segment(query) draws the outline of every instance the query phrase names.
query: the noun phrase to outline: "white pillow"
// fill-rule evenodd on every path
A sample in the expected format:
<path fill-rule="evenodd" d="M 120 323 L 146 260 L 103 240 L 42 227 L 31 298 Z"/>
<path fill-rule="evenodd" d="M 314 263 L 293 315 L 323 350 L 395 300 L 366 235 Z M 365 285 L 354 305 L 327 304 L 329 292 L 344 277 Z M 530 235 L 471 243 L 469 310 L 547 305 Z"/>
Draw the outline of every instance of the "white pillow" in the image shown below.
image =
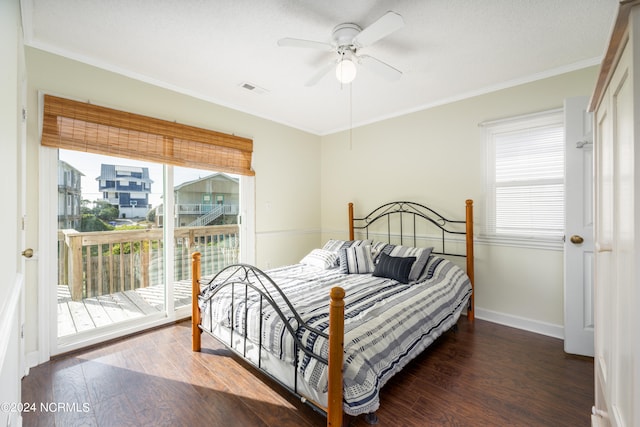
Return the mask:
<path fill-rule="evenodd" d="M 322 249 L 313 249 L 310 253 L 305 256 L 300 262 L 302 264 L 313 266 L 324 269 L 329 269 L 333 268 L 337 266 L 338 258 L 337 254 L 331 251 L 326 250 Z"/>

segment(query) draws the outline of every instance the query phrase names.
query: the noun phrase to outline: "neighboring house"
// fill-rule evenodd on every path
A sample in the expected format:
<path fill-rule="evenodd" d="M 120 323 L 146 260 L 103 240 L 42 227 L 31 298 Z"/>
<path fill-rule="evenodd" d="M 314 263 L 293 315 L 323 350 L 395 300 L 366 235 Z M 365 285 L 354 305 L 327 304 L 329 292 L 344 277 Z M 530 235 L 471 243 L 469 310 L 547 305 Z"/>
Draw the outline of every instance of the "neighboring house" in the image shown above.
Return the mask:
<path fill-rule="evenodd" d="M 151 207 L 149 203 L 149 197 L 152 181 L 149 176 L 149 170 L 145 167 L 119 165 L 101 164 L 101 175 L 95 179 L 99 181 L 99 189 L 103 194 L 103 199 L 107 201 L 112 205 L 118 206 L 121 218 L 144 218 Z"/>
<path fill-rule="evenodd" d="M 223 173 L 215 173 L 206 177 L 184 183 L 175 187 L 174 198 L 175 208 L 175 227 L 215 225 L 222 224 L 237 223 L 239 200 L 239 179 Z M 160 205 L 156 210 L 156 222 L 160 227 L 163 223 L 163 209 Z"/>
<path fill-rule="evenodd" d="M 71 229 L 80 230 L 81 222 L 81 203 L 82 199 L 81 188 L 81 177 L 85 175 L 66 162 L 59 160 L 58 163 L 58 229 Z"/>

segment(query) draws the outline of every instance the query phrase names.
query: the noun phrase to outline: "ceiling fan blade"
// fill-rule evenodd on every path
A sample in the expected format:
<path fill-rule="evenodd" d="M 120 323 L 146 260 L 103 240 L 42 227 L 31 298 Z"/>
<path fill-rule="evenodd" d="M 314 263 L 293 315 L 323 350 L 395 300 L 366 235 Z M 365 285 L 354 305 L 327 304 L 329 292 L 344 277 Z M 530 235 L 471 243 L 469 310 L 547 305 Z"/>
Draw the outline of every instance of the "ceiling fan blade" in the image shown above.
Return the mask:
<path fill-rule="evenodd" d="M 387 13 L 356 35 L 353 42 L 359 47 L 368 46 L 398 30 L 404 26 L 404 21 L 401 15 L 392 11 L 388 11 Z"/>
<path fill-rule="evenodd" d="M 393 81 L 398 80 L 402 76 L 402 72 L 391 66 L 373 57 L 366 55 L 359 55 L 358 59 L 362 66 L 366 67 L 387 80 Z"/>
<path fill-rule="evenodd" d="M 306 82 L 304 85 L 308 87 L 313 86 L 316 84 L 327 74 L 335 67 L 335 62 L 334 64 L 333 62 L 328 64 L 323 67 Z"/>
<path fill-rule="evenodd" d="M 291 38 L 283 38 L 277 41 L 278 46 L 284 47 L 288 47 L 309 48 L 330 51 L 334 49 L 332 45 L 327 43 L 307 40 Z"/>

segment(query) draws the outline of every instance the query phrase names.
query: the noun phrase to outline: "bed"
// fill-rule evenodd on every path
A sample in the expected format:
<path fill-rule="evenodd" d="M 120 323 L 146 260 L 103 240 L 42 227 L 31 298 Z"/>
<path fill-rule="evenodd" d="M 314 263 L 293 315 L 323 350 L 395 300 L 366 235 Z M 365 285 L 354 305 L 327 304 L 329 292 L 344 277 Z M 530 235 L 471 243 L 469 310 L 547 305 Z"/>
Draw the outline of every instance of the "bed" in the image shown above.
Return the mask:
<path fill-rule="evenodd" d="M 450 220 L 424 205 L 405 201 L 386 203 L 363 217 L 355 217 L 353 203 L 349 204 L 349 240 L 331 239 L 321 248 L 314 249 L 297 264 L 263 271 L 251 265 L 239 264 L 228 266 L 213 277 L 200 277 L 200 253 L 194 253 L 192 259 L 192 325 L 193 351 L 200 351 L 202 331 L 214 337 L 304 401 L 327 415 L 327 425 L 341 426 L 344 415 L 355 416 L 363 414 L 368 422 L 375 423 L 381 389 L 387 381 L 446 331 L 455 326 L 463 312 L 471 323 L 474 319 L 473 276 L 473 203 L 467 199 L 465 220 Z M 465 259 L 463 269 L 458 259 Z"/>

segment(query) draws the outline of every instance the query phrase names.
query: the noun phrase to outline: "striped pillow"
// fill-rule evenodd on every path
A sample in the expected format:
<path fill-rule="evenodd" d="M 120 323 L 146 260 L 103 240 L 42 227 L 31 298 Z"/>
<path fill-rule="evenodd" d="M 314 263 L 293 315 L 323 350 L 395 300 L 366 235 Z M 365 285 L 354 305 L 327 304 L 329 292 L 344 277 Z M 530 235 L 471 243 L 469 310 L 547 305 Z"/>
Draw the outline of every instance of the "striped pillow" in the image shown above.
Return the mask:
<path fill-rule="evenodd" d="M 337 253 L 339 253 L 340 249 L 347 246 L 348 242 L 344 240 L 333 239 L 329 239 L 325 244 L 322 249 L 325 250 Z"/>
<path fill-rule="evenodd" d="M 337 266 L 337 257 L 336 253 L 327 250 L 319 249 L 314 249 L 300 261 L 300 265 L 301 264 L 318 267 L 324 269 L 324 270 L 333 268 Z"/>
<path fill-rule="evenodd" d="M 334 239 L 330 239 L 323 247 L 322 249 L 337 253 L 336 254 L 337 258 L 336 265 L 339 265 L 341 257 L 340 256 L 341 250 L 347 248 L 354 248 L 352 247 L 371 245 L 373 240 L 349 240 L 349 241 Z"/>
<path fill-rule="evenodd" d="M 393 245 L 389 245 L 388 243 L 378 241 L 374 241 L 371 246 L 371 250 L 374 263 L 375 265 L 378 261 L 378 259 L 381 253 L 385 250 L 390 246 L 393 248 Z"/>
<path fill-rule="evenodd" d="M 390 256 L 383 252 L 379 257 L 379 261 L 374 270 L 373 276 L 389 278 L 405 284 L 409 282 L 409 276 L 412 266 L 417 258 L 413 257 L 396 257 Z"/>
<path fill-rule="evenodd" d="M 422 248 L 409 247 L 399 245 L 392 248 L 388 254 L 391 256 L 400 257 L 415 257 L 416 259 L 411 269 L 409 276 L 409 282 L 415 282 L 422 278 L 426 266 L 432 251 L 434 247 Z"/>
<path fill-rule="evenodd" d="M 373 242 L 371 239 L 367 239 L 365 240 L 354 240 L 347 242 L 350 245 L 347 247 L 366 246 L 371 246 Z"/>
<path fill-rule="evenodd" d="M 373 259 L 372 258 L 370 245 L 364 246 L 361 245 L 342 249 L 340 253 L 340 264 L 341 272 L 345 274 L 363 274 L 372 273 L 374 269 Z"/>

